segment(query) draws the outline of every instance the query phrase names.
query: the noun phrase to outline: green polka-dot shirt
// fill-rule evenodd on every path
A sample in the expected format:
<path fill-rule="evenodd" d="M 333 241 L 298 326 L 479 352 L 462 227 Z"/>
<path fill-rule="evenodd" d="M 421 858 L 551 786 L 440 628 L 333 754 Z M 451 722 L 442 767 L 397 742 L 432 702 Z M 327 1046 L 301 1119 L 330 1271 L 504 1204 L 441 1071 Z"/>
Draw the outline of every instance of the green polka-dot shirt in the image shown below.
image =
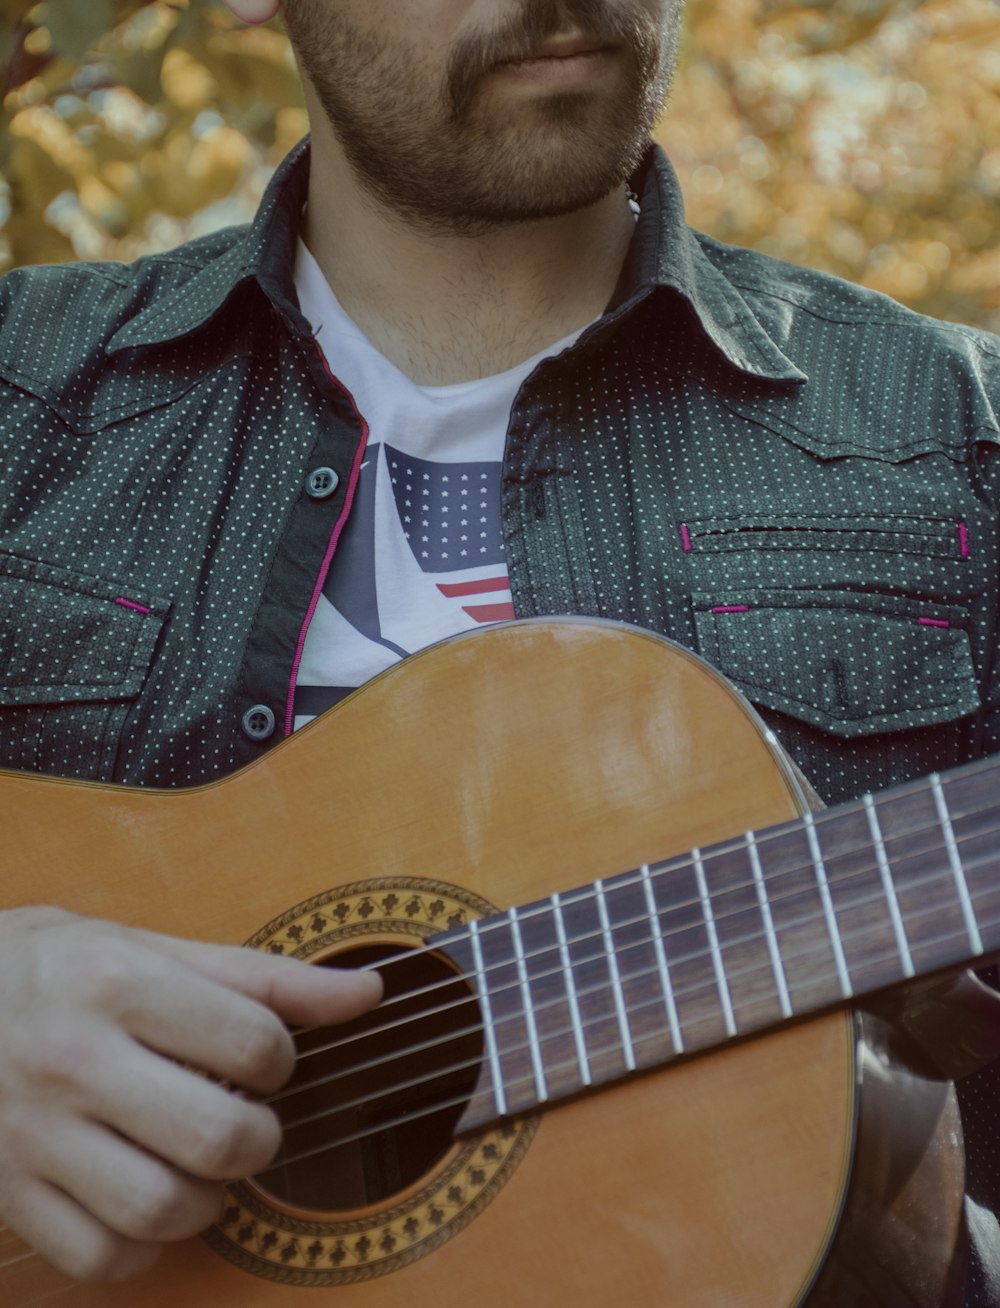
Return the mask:
<path fill-rule="evenodd" d="M 1000 341 L 982 332 L 921 317 L 877 294 L 691 232 L 668 160 L 653 148 L 634 184 L 642 205 L 633 246 L 612 305 L 572 348 L 540 365 L 523 386 L 511 414 L 501 493 L 505 547 L 516 614 L 588 614 L 643 624 L 705 655 L 749 697 L 829 803 L 1000 750 L 1000 681 L 997 664 Z M 347 512 L 364 419 L 327 372 L 294 296 L 292 262 L 308 177 L 308 146 L 303 142 L 277 172 L 254 221 L 128 266 L 106 263 L 16 270 L 0 282 L 0 766 L 168 788 L 211 780 L 256 758 L 289 728 L 296 659 L 309 606 Z M 981 1074 L 965 1105 L 973 1192 L 991 1204 L 1000 1172 L 987 1143 L 1000 1135 L 990 1072 Z M 335 494 L 310 495 L 309 473 L 322 468 L 339 474 Z M 975 1272 L 969 1303 L 991 1303 Z"/>

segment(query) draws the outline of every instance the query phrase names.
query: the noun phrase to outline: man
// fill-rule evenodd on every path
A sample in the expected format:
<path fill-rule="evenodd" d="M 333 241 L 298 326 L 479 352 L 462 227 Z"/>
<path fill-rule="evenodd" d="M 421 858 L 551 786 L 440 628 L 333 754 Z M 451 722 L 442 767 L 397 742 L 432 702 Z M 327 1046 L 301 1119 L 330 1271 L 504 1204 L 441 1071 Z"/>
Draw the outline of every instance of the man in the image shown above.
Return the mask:
<path fill-rule="evenodd" d="M 674 70 L 680 0 L 286 0 L 284 17 L 304 75 L 313 136 L 279 171 L 255 223 L 136 266 L 15 272 L 3 286 L 0 344 L 5 479 L 0 527 L 15 653 L 12 692 L 0 713 L 0 763 L 161 787 L 203 782 L 242 764 L 402 654 L 484 619 L 572 611 L 643 623 L 705 653 L 748 691 L 826 800 L 835 801 L 1000 749 L 996 671 L 999 344 L 981 333 L 931 324 L 871 294 L 691 235 L 667 161 L 646 144 Z M 236 952 L 156 938 L 42 909 L 0 917 L 0 1214 L 46 1255 L 78 1276 L 125 1276 L 212 1219 L 219 1179 L 255 1170 L 274 1147 L 274 1124 L 263 1110 L 182 1069 L 183 1062 L 258 1092 L 277 1087 L 289 1070 L 280 1021 L 337 1021 L 375 1000 L 367 980 L 323 979 Z M 127 646 L 130 662 L 113 697 L 99 677 L 99 648 Z M 246 22 L 273 18 L 280 0 L 226 0 Z M 968 1302 L 994 1303 L 975 1273 Z M 70 671 L 54 648 L 83 650 Z"/>

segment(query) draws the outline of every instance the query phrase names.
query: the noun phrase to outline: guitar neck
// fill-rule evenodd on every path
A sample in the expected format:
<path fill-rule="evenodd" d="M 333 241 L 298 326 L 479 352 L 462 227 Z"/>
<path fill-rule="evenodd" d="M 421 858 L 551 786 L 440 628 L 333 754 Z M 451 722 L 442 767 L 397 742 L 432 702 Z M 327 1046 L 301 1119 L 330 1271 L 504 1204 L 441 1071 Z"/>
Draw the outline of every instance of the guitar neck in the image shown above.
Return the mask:
<path fill-rule="evenodd" d="M 462 1128 L 537 1108 L 642 1070 L 854 1000 L 899 983 L 982 959 L 1000 950 L 1000 852 L 996 762 L 986 761 L 831 810 L 701 849 L 447 932 L 430 942 L 456 960 L 473 983 L 484 1019 L 484 1074 Z"/>

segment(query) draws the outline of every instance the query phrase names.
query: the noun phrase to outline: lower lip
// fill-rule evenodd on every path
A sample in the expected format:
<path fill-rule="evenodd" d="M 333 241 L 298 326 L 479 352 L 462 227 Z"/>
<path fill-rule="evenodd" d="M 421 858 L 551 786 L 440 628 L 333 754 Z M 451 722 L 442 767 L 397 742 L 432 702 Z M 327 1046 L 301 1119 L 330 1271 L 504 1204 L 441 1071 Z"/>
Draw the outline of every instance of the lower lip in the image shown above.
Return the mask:
<path fill-rule="evenodd" d="M 498 74 L 508 79 L 535 86 L 552 86 L 565 87 L 584 83 L 607 70 L 613 61 L 613 53 L 608 50 L 598 50 L 565 57 L 552 57 L 532 59 L 503 65 L 496 70 Z"/>

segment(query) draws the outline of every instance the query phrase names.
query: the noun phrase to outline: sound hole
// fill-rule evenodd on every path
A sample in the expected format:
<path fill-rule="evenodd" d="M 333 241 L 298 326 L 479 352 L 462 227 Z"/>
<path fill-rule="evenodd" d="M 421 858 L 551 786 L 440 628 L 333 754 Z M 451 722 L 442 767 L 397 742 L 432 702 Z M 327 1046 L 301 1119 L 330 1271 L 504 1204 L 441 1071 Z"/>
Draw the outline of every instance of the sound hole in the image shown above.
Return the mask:
<path fill-rule="evenodd" d="M 386 998 L 375 1012 L 341 1026 L 317 1029 L 296 1036 L 299 1057 L 295 1074 L 275 1104 L 284 1128 L 283 1148 L 273 1166 L 253 1179 L 256 1185 L 277 1200 L 299 1209 L 328 1213 L 362 1208 L 399 1193 L 425 1175 L 452 1147 L 455 1129 L 477 1081 L 483 1041 L 478 1006 L 469 988 L 444 958 L 415 949 L 382 969 Z M 401 949 L 397 946 L 352 948 L 327 961 L 328 966 L 359 966 L 399 957 Z"/>

